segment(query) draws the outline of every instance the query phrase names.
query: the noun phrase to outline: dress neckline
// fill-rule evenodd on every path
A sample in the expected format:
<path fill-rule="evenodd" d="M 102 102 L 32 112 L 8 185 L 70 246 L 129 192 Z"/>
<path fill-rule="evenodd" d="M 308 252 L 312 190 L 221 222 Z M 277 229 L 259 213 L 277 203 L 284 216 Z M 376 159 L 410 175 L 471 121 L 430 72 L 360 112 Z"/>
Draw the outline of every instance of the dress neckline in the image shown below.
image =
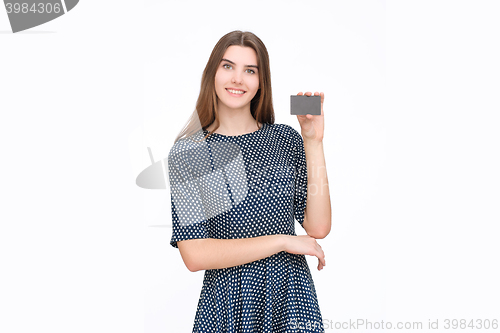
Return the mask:
<path fill-rule="evenodd" d="M 230 136 L 231 135 L 225 135 L 217 133 L 211 133 L 211 135 L 217 136 L 221 137 L 232 138 L 242 137 L 250 135 L 257 133 L 261 131 L 266 127 L 267 123 L 262 123 L 262 126 L 258 129 L 252 132 L 247 133 L 243 134 Z M 209 131 L 205 129 L 202 131 L 206 134 L 210 133 L 209 132 Z"/>

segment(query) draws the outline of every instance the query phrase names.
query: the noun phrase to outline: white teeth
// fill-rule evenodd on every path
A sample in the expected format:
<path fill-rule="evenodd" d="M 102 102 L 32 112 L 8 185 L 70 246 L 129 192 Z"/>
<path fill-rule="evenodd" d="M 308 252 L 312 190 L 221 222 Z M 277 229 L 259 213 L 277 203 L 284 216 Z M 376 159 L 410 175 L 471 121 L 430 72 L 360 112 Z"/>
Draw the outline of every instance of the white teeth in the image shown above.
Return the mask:
<path fill-rule="evenodd" d="M 226 90 L 230 92 L 230 93 L 237 94 L 242 94 L 245 92 L 243 91 L 239 91 L 228 89 Z"/>

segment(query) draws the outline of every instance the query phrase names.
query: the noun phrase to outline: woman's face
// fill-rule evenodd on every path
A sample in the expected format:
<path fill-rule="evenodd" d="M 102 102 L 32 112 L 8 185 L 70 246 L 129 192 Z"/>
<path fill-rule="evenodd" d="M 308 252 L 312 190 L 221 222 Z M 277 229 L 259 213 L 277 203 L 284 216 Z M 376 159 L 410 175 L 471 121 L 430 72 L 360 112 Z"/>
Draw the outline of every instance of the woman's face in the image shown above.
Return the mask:
<path fill-rule="evenodd" d="M 257 57 L 256 53 L 252 48 L 233 45 L 228 47 L 218 68 L 215 77 L 215 88 L 218 99 L 218 103 L 219 107 L 226 107 L 230 109 L 242 109 L 250 106 L 251 101 L 259 89 L 259 75 L 257 65 Z"/>

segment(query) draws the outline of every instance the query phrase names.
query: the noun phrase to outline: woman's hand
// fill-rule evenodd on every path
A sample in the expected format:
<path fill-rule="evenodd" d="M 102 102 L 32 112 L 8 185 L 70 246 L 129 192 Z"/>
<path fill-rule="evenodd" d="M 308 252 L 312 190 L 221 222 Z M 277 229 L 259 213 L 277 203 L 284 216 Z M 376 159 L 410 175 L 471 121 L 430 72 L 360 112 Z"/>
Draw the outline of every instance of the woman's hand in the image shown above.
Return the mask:
<path fill-rule="evenodd" d="M 321 247 L 317 242 L 316 239 L 308 235 L 303 235 L 297 236 L 287 235 L 285 246 L 285 251 L 289 253 L 296 254 L 301 254 L 315 256 L 318 258 L 318 270 L 321 270 L 326 264 L 325 255 Z"/>
<path fill-rule="evenodd" d="M 301 127 L 301 133 L 304 140 L 317 141 L 321 142 L 323 140 L 324 130 L 324 114 L 323 110 L 324 94 L 323 92 L 319 93 L 315 91 L 314 96 L 321 96 L 321 115 L 309 115 L 311 114 L 303 115 L 297 115 L 297 118 Z M 312 92 L 306 92 L 305 95 L 307 96 L 311 96 Z M 304 95 L 300 91 L 297 95 Z"/>

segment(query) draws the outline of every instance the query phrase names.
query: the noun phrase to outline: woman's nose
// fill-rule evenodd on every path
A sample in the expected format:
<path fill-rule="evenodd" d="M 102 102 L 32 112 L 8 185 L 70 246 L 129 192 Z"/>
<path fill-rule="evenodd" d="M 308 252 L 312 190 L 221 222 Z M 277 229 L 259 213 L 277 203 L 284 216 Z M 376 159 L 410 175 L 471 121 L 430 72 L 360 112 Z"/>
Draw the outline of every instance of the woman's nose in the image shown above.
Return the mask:
<path fill-rule="evenodd" d="M 240 73 L 238 73 L 236 71 L 232 73 L 234 74 L 233 75 L 232 82 L 234 83 L 241 84 L 242 82 L 242 77 Z"/>

